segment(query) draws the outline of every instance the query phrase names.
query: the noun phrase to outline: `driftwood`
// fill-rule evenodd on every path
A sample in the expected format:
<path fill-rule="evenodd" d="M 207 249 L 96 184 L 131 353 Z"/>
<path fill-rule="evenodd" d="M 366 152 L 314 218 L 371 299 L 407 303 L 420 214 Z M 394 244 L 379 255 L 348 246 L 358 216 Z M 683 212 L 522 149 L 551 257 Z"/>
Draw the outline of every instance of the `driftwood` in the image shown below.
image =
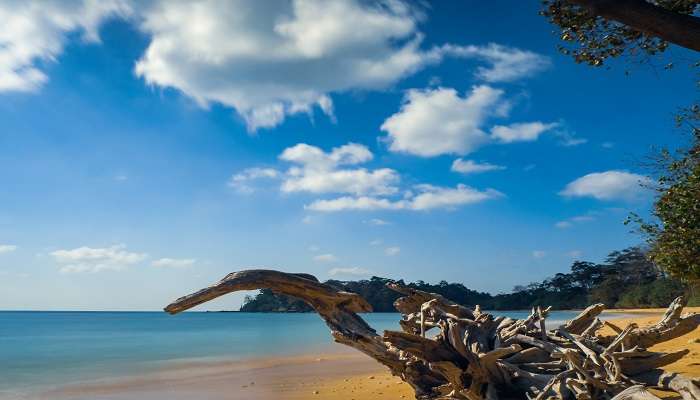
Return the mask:
<path fill-rule="evenodd" d="M 642 330 L 633 324 L 621 329 L 610 323 L 617 333 L 612 336 L 599 335 L 597 331 L 605 325 L 598 317 L 605 307 L 601 304 L 592 305 L 572 320 L 555 329 L 546 330 L 544 323 L 550 309 L 534 308 L 528 318 L 521 320 L 499 317 L 481 311 L 478 305 L 473 309 L 455 303 L 439 295 L 391 284 L 390 288 L 404 295 L 395 302 L 395 307 L 403 316 L 400 324 L 402 331 L 387 331 L 381 336 L 356 314 L 371 311 L 370 304 L 357 294 L 341 291 L 306 274 L 293 274 L 268 270 L 248 270 L 230 274 L 214 285 L 179 299 L 166 307 L 165 311 L 175 314 L 230 292 L 265 288 L 304 300 L 324 319 L 336 341 L 361 351 L 389 368 L 391 372 L 413 387 L 417 399 L 467 400 L 526 399 L 656 399 L 644 388 L 653 387 L 678 393 L 685 400 L 700 400 L 700 380 L 663 372 L 661 368 L 683 357 L 689 350 L 666 353 L 648 351 L 651 345 L 669 340 L 690 332 L 700 324 L 700 314 L 681 315 L 685 302 L 681 297 L 675 300 L 658 324 Z"/>

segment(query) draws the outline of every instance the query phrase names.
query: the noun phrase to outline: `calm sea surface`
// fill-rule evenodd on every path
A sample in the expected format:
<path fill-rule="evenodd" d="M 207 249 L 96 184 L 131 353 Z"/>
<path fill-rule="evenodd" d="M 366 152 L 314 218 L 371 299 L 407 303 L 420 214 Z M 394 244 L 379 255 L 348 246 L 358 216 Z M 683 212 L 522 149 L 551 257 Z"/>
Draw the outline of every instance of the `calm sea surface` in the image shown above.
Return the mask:
<path fill-rule="evenodd" d="M 161 368 L 168 363 L 197 359 L 239 359 L 263 356 L 283 356 L 332 351 L 342 345 L 334 344 L 324 323 L 316 314 L 205 313 L 192 312 L 171 316 L 161 312 L 0 312 L 0 399 L 11 398 L 26 390 L 103 378 L 133 375 Z M 398 329 L 399 314 L 377 313 L 363 316 L 377 330 Z M 550 315 L 551 324 L 574 317 L 575 312 L 555 312 Z M 527 312 L 501 312 L 513 318 L 525 318 Z"/>

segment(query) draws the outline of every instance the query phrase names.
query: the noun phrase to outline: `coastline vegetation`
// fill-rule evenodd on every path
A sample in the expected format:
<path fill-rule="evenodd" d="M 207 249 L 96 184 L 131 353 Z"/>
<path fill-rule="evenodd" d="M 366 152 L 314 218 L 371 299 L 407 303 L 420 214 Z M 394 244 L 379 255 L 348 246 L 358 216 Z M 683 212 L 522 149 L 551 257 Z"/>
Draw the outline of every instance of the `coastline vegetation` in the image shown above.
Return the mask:
<path fill-rule="evenodd" d="M 559 273 L 542 281 L 514 287 L 512 292 L 494 295 L 473 290 L 460 283 L 449 283 L 445 281 L 433 284 L 420 281 L 408 283 L 375 276 L 365 280 L 351 281 L 330 280 L 325 282 L 342 290 L 359 294 L 371 304 L 375 312 L 396 312 L 393 303 L 401 295 L 385 286 L 390 282 L 427 292 L 439 294 L 459 304 L 467 306 L 480 305 L 483 309 L 498 310 L 528 309 L 539 306 L 550 306 L 554 309 L 581 309 L 592 303 L 604 303 L 609 308 L 637 308 L 664 307 L 681 294 L 688 297 L 690 305 L 700 305 L 700 296 L 691 292 L 691 288 L 680 280 L 668 275 L 649 259 L 645 250 L 639 247 L 632 247 L 610 253 L 603 264 L 581 261 L 574 261 L 568 273 Z M 245 312 L 313 312 L 312 308 L 300 300 L 264 289 L 254 296 L 247 296 L 239 311 Z"/>

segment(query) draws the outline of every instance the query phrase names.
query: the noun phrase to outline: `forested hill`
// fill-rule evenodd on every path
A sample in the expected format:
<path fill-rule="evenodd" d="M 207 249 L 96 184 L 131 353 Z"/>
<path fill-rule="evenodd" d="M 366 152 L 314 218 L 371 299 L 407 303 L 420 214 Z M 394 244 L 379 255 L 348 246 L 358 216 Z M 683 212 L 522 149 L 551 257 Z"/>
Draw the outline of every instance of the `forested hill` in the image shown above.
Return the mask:
<path fill-rule="evenodd" d="M 637 308 L 642 307 L 665 307 L 677 296 L 683 294 L 689 295 L 689 289 L 680 281 L 667 277 L 648 259 L 640 248 L 634 247 L 611 253 L 604 263 L 599 264 L 583 261 L 574 261 L 568 273 L 559 273 L 541 282 L 515 287 L 511 293 L 493 295 L 472 290 L 459 283 L 440 282 L 436 284 L 429 284 L 421 281 L 410 283 L 395 281 L 401 284 L 421 290 L 440 294 L 460 304 L 471 306 L 478 304 L 484 309 L 499 310 L 528 309 L 536 305 L 551 306 L 555 309 L 575 309 L 599 302 L 611 307 Z M 369 301 L 375 312 L 394 312 L 393 302 L 401 295 L 385 287 L 388 282 L 396 282 L 385 278 L 373 277 L 367 280 L 353 281 L 328 280 L 328 284 L 359 294 Z M 311 312 L 311 308 L 302 301 L 273 293 L 269 290 L 263 290 L 254 297 L 248 296 L 240 310 L 246 312 Z M 693 297 L 690 304 L 700 303 L 700 299 Z"/>

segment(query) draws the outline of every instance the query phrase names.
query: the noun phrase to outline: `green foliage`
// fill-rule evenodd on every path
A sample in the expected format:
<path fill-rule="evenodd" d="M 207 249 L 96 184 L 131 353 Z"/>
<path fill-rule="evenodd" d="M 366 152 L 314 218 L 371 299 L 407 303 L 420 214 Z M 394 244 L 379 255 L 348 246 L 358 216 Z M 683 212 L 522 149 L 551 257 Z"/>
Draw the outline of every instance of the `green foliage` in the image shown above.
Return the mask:
<path fill-rule="evenodd" d="M 660 307 L 668 305 L 674 298 L 689 290 L 681 281 L 664 276 L 639 247 L 634 247 L 612 252 L 602 265 L 578 260 L 572 264 L 570 273 L 559 273 L 541 282 L 515 287 L 512 293 L 493 295 L 468 289 L 462 284 L 443 281 L 433 285 L 420 281 L 414 283 L 396 282 L 423 291 L 440 294 L 448 299 L 467 306 L 481 305 L 483 309 L 500 310 L 530 309 L 535 306 L 551 306 L 555 309 L 581 309 L 594 302 L 601 302 L 611 307 Z M 396 312 L 392 304 L 401 295 L 386 287 L 392 280 L 373 276 L 370 280 L 350 281 L 331 280 L 326 283 L 342 290 L 358 293 L 372 305 L 375 312 Z M 257 312 L 274 312 L 279 311 L 300 312 L 311 311 L 310 307 L 298 300 L 263 290 L 255 297 L 247 297 L 240 311 Z"/>
<path fill-rule="evenodd" d="M 666 51 L 668 43 L 654 36 L 649 35 L 623 24 L 592 14 L 587 8 L 572 4 L 564 0 L 543 0 L 543 7 L 540 14 L 544 16 L 553 24 L 560 28 L 560 36 L 565 45 L 559 46 L 559 50 L 564 54 L 572 56 L 577 63 L 585 63 L 595 66 L 601 66 L 606 59 L 618 57 L 624 54 L 635 56 L 651 56 Z M 679 14 L 691 15 L 700 7 L 700 0 L 651 0 L 653 4 Z"/>
<path fill-rule="evenodd" d="M 666 278 L 662 278 L 642 285 L 632 287 L 623 293 L 615 305 L 616 307 L 627 308 L 654 307 L 665 307 L 677 297 L 684 294 L 686 289 L 680 281 Z"/>
<path fill-rule="evenodd" d="M 694 123 L 700 120 L 700 106 L 696 105 L 680 114 L 677 121 L 680 125 L 690 127 L 693 135 L 691 147 L 674 153 L 664 149 L 655 161 L 655 165 L 659 172 L 654 189 L 657 193 L 657 199 L 654 205 L 653 215 L 658 222 L 647 222 L 634 213 L 628 222 L 636 222 L 646 236 L 651 248 L 650 257 L 662 268 L 673 276 L 691 282 L 694 286 L 700 279 L 700 129 Z"/>
<path fill-rule="evenodd" d="M 254 297 L 246 296 L 240 311 L 247 312 L 308 312 L 313 311 L 311 307 L 301 300 L 288 296 L 275 294 L 270 289 L 263 289 Z"/>

